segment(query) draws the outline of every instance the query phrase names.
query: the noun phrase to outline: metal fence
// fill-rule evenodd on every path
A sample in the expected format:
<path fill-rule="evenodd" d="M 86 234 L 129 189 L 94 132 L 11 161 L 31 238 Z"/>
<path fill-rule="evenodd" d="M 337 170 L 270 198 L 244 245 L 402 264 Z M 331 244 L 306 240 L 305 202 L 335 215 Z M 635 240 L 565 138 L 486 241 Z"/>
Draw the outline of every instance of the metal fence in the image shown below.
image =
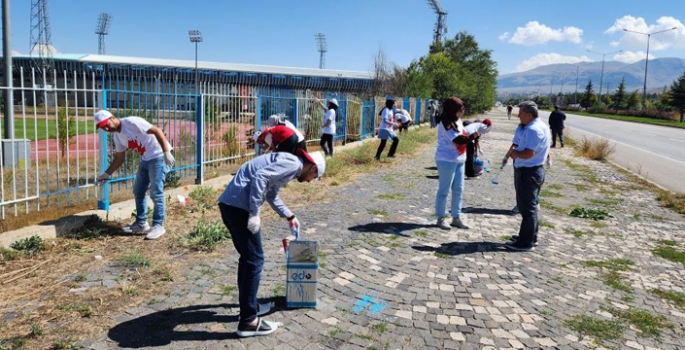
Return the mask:
<path fill-rule="evenodd" d="M 8 215 L 30 214 L 47 206 L 65 206 L 91 203 L 101 209 L 108 209 L 110 202 L 132 198 L 132 182 L 137 171 L 138 155 L 128 151 L 125 161 L 105 187 L 97 187 L 93 184 L 98 175 L 105 170 L 113 156 L 114 145 L 111 135 L 95 129 L 91 116 L 99 109 L 107 109 L 119 117 L 139 116 L 162 129 L 174 149 L 176 164 L 167 177 L 167 183 L 190 180 L 201 184 L 207 177 L 204 169 L 220 164 L 241 162 L 257 153 L 251 135 L 264 127 L 266 119 L 273 114 L 283 115 L 302 131 L 308 142 L 318 142 L 324 111 L 316 101 L 335 97 L 339 102 L 335 140 L 342 143 L 358 141 L 374 136 L 380 121 L 377 114 L 384 105 L 384 99 L 367 100 L 348 92 L 317 91 L 315 87 L 289 88 L 218 82 L 202 83 L 199 93 L 191 86 L 171 79 L 133 80 L 124 76 L 115 83 L 103 83 L 94 73 L 71 71 L 38 78 L 34 70 L 26 71 L 21 67 L 19 73 L 21 83 L 14 86 L 14 132 L 9 139 L 3 139 L 0 157 L 0 209 L 3 220 Z M 398 99 L 397 107 L 407 109 L 418 123 L 424 121 L 426 101 L 410 98 Z M 4 124 L 0 122 L 0 133 L 4 133 Z"/>

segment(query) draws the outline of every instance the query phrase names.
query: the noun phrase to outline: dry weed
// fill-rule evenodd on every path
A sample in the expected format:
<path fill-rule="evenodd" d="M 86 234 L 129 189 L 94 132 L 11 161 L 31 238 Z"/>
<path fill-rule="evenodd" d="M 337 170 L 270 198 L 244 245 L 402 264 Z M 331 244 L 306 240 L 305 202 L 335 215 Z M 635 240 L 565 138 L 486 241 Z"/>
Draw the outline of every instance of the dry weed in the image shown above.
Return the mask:
<path fill-rule="evenodd" d="M 607 160 L 610 155 L 615 151 L 615 145 L 611 143 L 608 139 L 604 138 L 597 140 L 590 139 L 584 136 L 578 144 L 576 149 L 578 155 L 594 160 L 603 161 Z"/>

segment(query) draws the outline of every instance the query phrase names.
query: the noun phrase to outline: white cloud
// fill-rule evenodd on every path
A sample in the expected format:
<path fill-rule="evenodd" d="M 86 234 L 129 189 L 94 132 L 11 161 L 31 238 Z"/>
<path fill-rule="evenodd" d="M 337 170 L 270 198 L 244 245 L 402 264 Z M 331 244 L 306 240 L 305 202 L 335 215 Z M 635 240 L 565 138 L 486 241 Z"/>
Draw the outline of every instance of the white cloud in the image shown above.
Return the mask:
<path fill-rule="evenodd" d="M 646 58 L 646 53 L 643 51 L 638 51 L 634 52 L 630 51 L 624 51 L 613 56 L 614 60 L 626 63 L 633 63 L 637 62 Z M 648 59 L 653 59 L 656 57 L 650 54 Z"/>
<path fill-rule="evenodd" d="M 558 64 L 569 63 L 571 64 L 583 62 L 592 62 L 593 60 L 585 55 L 581 56 L 564 56 L 560 54 L 556 53 L 541 53 L 530 58 L 524 61 L 516 67 L 516 71 L 526 71 L 540 66 L 552 64 Z"/>
<path fill-rule="evenodd" d="M 40 53 L 40 51 L 44 51 L 42 52 L 47 53 L 55 54 L 59 53 L 55 47 L 51 45 L 43 44 L 36 44 L 31 50 L 29 54 L 29 55 L 34 56 L 38 56 Z"/>
<path fill-rule="evenodd" d="M 504 33 L 498 37 L 500 41 L 505 41 L 509 38 L 510 34 L 509 32 L 506 32 Z"/>
<path fill-rule="evenodd" d="M 531 21 L 526 24 L 525 27 L 518 27 L 515 33 L 511 37 L 508 42 L 511 43 L 529 46 L 540 44 L 544 44 L 550 41 L 568 41 L 574 43 L 581 43 L 582 41 L 581 37 L 583 33 L 583 30 L 576 27 L 565 27 L 562 29 L 553 29 L 536 21 Z"/>
<path fill-rule="evenodd" d="M 18 56 L 22 55 L 21 53 L 15 50 L 12 50 L 11 53 L 12 56 Z"/>
<path fill-rule="evenodd" d="M 644 18 L 627 15 L 617 19 L 611 27 L 604 32 L 607 34 L 621 33 L 619 40 L 612 42 L 611 46 L 619 46 L 637 48 L 646 48 L 648 36 L 631 32 L 624 31 L 624 29 L 644 33 L 652 33 L 664 30 L 668 31 L 651 36 L 650 43 L 650 50 L 664 50 L 673 47 L 685 47 L 685 25 L 679 20 L 673 17 L 663 16 L 658 19 L 655 24 L 647 24 Z M 668 30 L 675 27 L 675 30 Z"/>

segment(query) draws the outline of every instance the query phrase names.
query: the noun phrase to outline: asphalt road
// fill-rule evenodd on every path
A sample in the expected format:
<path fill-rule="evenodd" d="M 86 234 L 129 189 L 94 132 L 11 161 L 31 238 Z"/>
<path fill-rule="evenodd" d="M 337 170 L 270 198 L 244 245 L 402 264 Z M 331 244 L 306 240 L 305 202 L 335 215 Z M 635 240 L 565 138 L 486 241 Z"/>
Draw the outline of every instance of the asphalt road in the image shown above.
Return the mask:
<path fill-rule="evenodd" d="M 666 127 L 582 116 L 567 113 L 566 124 L 567 130 L 574 139 L 579 139 L 583 136 L 598 138 L 607 138 L 615 144 L 615 151 L 610 160 L 621 166 L 625 167 L 659 185 L 670 190 L 685 193 L 685 129 Z M 544 121 L 548 122 L 549 112 L 540 111 L 540 115 Z"/>

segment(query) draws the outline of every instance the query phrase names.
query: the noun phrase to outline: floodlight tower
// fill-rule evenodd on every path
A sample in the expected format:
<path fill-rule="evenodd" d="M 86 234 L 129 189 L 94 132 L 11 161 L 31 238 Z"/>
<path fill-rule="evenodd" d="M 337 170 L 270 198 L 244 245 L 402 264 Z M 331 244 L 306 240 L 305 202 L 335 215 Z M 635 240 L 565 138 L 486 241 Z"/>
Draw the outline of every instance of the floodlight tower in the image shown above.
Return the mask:
<path fill-rule="evenodd" d="M 104 12 L 99 14 L 95 32 L 98 36 L 98 54 L 103 56 L 106 52 L 105 41 L 105 36 L 109 34 L 109 28 L 110 30 L 112 16 L 109 14 Z"/>
<path fill-rule="evenodd" d="M 32 0 L 31 5 L 31 21 L 30 44 L 31 51 L 30 53 L 34 66 L 38 71 L 39 78 L 42 82 L 44 87 L 49 80 L 48 75 L 52 72 L 53 64 L 52 56 L 53 50 L 51 43 L 51 30 L 49 21 L 48 4 L 48 0 Z M 42 81 L 45 73 L 45 81 Z"/>
<path fill-rule="evenodd" d="M 199 94 L 198 75 L 198 43 L 203 42 L 203 40 L 202 33 L 198 30 L 189 30 L 189 36 L 190 42 L 195 44 L 195 88 L 196 94 Z"/>
<path fill-rule="evenodd" d="M 437 20 L 435 25 L 434 34 L 434 43 L 438 43 L 442 42 L 442 36 L 447 34 L 447 28 L 445 24 L 445 18 L 447 13 L 442 7 L 438 0 L 427 0 L 428 4 L 434 11 L 437 15 Z"/>
<path fill-rule="evenodd" d="M 318 48 L 317 50 L 320 54 L 320 59 L 319 68 L 322 69 L 325 67 L 325 54 L 327 51 L 327 44 L 325 34 L 321 33 L 316 33 L 315 38 Z"/>

